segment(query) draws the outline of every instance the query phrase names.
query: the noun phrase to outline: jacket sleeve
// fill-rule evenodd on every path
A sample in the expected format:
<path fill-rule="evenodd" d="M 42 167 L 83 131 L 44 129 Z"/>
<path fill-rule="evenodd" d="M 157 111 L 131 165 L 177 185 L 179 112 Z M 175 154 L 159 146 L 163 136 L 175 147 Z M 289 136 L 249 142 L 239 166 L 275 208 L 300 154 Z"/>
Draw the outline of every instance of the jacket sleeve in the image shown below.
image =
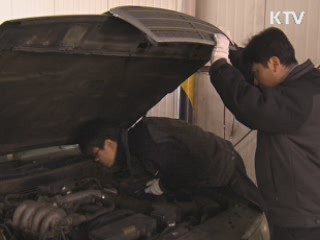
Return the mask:
<path fill-rule="evenodd" d="M 160 187 L 165 191 L 176 191 L 181 188 L 189 186 L 194 183 L 197 175 L 197 164 L 190 155 L 190 153 L 187 148 L 180 144 L 173 141 L 171 142 L 163 143 L 159 147 L 159 153 L 153 160 L 159 168 L 159 172 L 158 176 L 160 179 Z"/>
<path fill-rule="evenodd" d="M 280 133 L 289 133 L 294 131 L 302 125 L 306 119 L 311 108 L 311 98 L 304 98 L 302 91 L 297 90 L 272 87 L 274 88 L 261 88 L 252 85 L 246 82 L 242 74 L 235 68 L 229 64 L 223 59 L 221 59 L 212 65 L 210 71 L 210 76 L 211 82 L 219 94 L 227 108 L 233 113 L 238 120 L 251 129 L 256 129 L 267 132 Z"/>
<path fill-rule="evenodd" d="M 175 191 L 182 187 L 189 185 L 196 176 L 195 169 L 198 167 L 190 153 L 189 149 L 186 146 L 175 139 L 169 138 L 162 142 L 154 142 L 154 141 L 148 132 L 146 122 L 142 121 L 129 131 L 129 141 L 130 151 L 137 161 L 142 164 L 143 168 L 154 177 L 160 179 L 160 186 L 163 191 Z"/>
<path fill-rule="evenodd" d="M 244 59 L 244 48 L 238 47 L 237 46 L 236 50 L 230 50 L 229 53 L 229 58 L 233 66 L 237 68 L 242 74 L 247 82 L 253 85 L 254 83 L 254 76 L 251 70 L 252 66 L 249 62 Z"/>

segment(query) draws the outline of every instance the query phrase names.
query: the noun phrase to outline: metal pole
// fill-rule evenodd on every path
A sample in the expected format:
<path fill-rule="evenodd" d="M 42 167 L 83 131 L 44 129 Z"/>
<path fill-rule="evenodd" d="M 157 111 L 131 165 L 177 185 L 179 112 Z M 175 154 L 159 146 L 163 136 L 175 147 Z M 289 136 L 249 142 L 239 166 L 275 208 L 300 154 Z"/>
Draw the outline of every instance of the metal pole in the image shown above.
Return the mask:
<path fill-rule="evenodd" d="M 193 123 L 193 116 L 194 96 L 194 84 L 195 76 L 193 75 L 187 79 L 180 87 L 179 109 L 179 119 L 184 120 L 189 123 Z"/>

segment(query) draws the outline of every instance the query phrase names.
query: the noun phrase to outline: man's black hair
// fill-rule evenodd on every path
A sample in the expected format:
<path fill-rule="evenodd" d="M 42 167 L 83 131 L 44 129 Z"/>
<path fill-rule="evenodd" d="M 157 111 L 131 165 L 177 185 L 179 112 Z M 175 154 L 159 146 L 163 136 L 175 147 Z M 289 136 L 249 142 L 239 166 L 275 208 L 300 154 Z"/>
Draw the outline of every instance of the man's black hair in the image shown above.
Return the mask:
<path fill-rule="evenodd" d="M 278 57 L 283 65 L 288 66 L 293 64 L 297 64 L 297 61 L 295 57 L 295 51 L 292 45 L 284 33 L 280 29 L 273 27 L 266 29 L 253 37 L 249 42 L 245 48 L 244 56 L 248 62 L 255 63 L 259 63 L 266 66 L 270 58 L 274 56 Z"/>
<path fill-rule="evenodd" d="M 104 147 L 104 142 L 106 139 L 110 139 L 114 141 L 118 142 L 120 138 L 121 129 L 119 128 L 110 127 L 107 123 L 107 122 L 101 119 L 95 119 L 90 121 L 89 121 L 84 124 L 78 129 L 77 136 L 77 142 L 82 153 L 86 155 L 91 156 L 93 147 L 97 147 L 102 148 Z"/>

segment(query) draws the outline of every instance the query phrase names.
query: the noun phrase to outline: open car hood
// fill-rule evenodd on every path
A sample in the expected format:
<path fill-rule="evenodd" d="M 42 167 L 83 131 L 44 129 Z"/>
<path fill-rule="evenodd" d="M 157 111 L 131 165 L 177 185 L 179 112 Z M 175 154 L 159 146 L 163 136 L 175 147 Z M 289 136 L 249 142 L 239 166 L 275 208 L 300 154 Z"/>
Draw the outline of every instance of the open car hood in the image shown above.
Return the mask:
<path fill-rule="evenodd" d="M 209 60 L 214 43 L 213 33 L 221 31 L 214 26 L 182 13 L 161 9 L 131 6 L 116 8 L 102 15 L 66 16 L 38 18 L 8 21 L 0 25 L 0 155 L 12 152 L 39 147 L 74 143 L 75 130 L 84 122 L 97 117 L 106 119 L 113 126 L 128 127 L 144 114 L 167 94 L 171 92 Z"/>

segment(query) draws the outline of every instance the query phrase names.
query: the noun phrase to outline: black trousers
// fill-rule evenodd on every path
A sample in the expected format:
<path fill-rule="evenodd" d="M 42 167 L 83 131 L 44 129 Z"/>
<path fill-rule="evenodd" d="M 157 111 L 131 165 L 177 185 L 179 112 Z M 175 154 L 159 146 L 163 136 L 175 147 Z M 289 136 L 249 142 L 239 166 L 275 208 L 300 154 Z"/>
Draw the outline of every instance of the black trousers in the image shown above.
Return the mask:
<path fill-rule="evenodd" d="M 320 228 L 289 228 L 281 227 L 274 225 L 270 228 L 271 234 L 271 240 L 320 240 Z"/>

